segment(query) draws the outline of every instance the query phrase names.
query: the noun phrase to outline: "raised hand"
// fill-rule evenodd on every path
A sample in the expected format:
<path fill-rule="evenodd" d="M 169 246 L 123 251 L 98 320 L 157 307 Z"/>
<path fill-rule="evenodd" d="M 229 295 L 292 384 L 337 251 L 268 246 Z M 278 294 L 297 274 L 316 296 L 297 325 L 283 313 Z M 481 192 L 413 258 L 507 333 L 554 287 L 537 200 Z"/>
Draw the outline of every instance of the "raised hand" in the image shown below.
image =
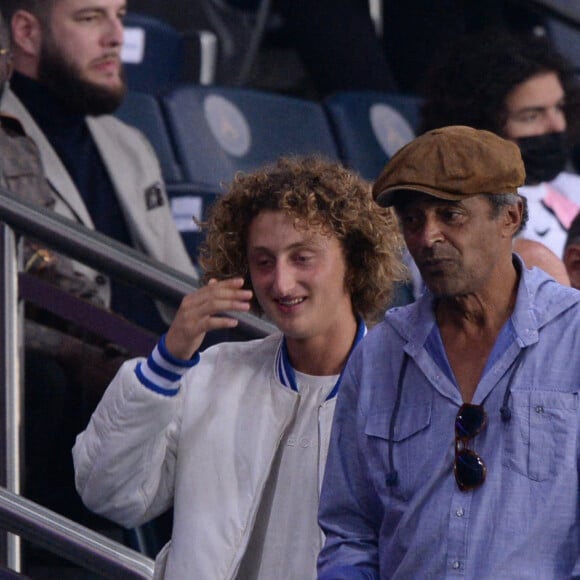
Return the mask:
<path fill-rule="evenodd" d="M 230 317 L 216 315 L 228 311 L 246 312 L 249 310 L 253 291 L 242 288 L 244 282 L 241 277 L 219 281 L 215 279 L 210 280 L 208 285 L 184 297 L 166 336 L 166 347 L 171 354 L 180 359 L 187 360 L 198 350 L 207 332 L 211 330 L 231 328 L 237 326 L 238 321 Z"/>

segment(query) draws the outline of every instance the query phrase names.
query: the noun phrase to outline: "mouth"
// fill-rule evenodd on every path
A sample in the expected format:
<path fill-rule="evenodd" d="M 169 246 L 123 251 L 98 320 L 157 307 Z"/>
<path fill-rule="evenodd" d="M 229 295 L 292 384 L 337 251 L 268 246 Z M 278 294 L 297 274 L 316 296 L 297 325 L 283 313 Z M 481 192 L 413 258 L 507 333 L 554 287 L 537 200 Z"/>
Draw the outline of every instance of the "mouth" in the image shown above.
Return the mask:
<path fill-rule="evenodd" d="M 452 260 L 447 258 L 432 258 L 423 260 L 417 265 L 421 271 L 425 270 L 430 272 L 437 271 L 441 270 L 447 267 L 451 264 Z"/>
<path fill-rule="evenodd" d="M 423 266 L 424 265 L 430 266 L 431 265 L 439 265 L 441 264 L 449 261 L 449 259 L 443 258 L 431 258 L 420 261 Z"/>
<path fill-rule="evenodd" d="M 305 301 L 305 298 L 301 297 L 303 298 L 290 298 L 276 299 L 275 302 L 284 307 L 292 307 L 297 305 Z"/>
<path fill-rule="evenodd" d="M 101 72 L 116 73 L 118 74 L 120 72 L 121 64 L 120 58 L 115 56 L 113 57 L 105 57 L 97 60 L 92 64 L 93 68 Z"/>

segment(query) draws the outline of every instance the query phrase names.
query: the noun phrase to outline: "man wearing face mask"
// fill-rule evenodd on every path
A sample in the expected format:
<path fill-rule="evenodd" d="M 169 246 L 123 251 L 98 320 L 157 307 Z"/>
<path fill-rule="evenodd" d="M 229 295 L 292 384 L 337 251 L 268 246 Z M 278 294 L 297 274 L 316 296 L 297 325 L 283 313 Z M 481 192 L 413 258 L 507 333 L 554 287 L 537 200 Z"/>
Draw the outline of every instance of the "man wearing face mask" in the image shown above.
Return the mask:
<path fill-rule="evenodd" d="M 568 229 L 572 220 L 580 208 L 580 177 L 574 171 L 570 161 L 570 147 L 574 130 L 569 124 L 576 118 L 580 96 L 579 88 L 575 82 L 573 69 L 545 38 L 534 36 L 516 36 L 493 31 L 460 40 L 449 54 L 432 68 L 426 82 L 424 94 L 428 96 L 422 110 L 423 131 L 443 126 L 461 124 L 491 131 L 516 143 L 520 148 L 526 171 L 526 183 L 519 191 L 527 198 L 529 211 L 529 224 L 521 236 L 544 244 L 558 256 L 562 255 Z"/>

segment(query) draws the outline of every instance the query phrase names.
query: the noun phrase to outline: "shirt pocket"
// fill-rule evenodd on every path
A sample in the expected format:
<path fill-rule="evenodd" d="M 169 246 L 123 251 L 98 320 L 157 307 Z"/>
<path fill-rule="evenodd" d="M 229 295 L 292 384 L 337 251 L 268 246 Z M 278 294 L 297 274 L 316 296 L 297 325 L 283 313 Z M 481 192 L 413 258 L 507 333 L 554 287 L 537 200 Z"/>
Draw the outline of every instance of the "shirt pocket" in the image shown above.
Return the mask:
<path fill-rule="evenodd" d="M 391 471 L 391 460 L 394 468 L 398 475 L 398 484 L 390 491 L 398 495 L 408 496 L 411 492 L 415 478 L 422 472 L 421 465 L 425 459 L 431 456 L 431 442 L 429 437 L 420 436 L 431 424 L 432 407 L 431 402 L 401 406 L 396 416 L 392 440 L 390 444 L 390 427 L 392 419 L 393 408 L 377 410 L 368 415 L 365 427 L 365 433 L 369 464 L 369 471 L 378 489 L 386 492 L 387 482 L 387 476 Z"/>
<path fill-rule="evenodd" d="M 46 207 L 52 207 L 54 203 L 49 187 L 48 183 L 43 177 L 41 168 L 31 161 L 24 155 L 8 157 L 0 160 L 0 166 L 5 182 L 5 187 L 13 194 L 31 203 L 39 204 Z"/>
<path fill-rule="evenodd" d="M 511 419 L 504 424 L 505 438 L 503 465 L 535 481 L 543 481 L 553 478 L 567 469 L 574 468 L 576 464 L 577 418 L 578 394 L 569 392 L 541 391 L 520 392 L 514 390 L 511 394 Z"/>

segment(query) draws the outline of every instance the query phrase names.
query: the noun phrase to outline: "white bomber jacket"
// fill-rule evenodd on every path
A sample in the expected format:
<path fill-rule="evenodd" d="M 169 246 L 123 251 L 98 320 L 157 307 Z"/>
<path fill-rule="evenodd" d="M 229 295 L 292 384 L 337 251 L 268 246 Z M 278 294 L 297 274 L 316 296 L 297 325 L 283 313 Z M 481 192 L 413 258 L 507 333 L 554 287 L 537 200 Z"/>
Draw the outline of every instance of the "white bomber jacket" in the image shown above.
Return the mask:
<path fill-rule="evenodd" d="M 79 435 L 73 450 L 77 488 L 84 502 L 90 509 L 127 527 L 135 527 L 174 506 L 174 524 L 172 540 L 156 559 L 156 577 L 204 580 L 234 580 L 250 537 L 262 494 L 280 442 L 298 407 L 298 395 L 279 381 L 274 361 L 282 340 L 280 333 L 255 341 L 219 344 L 202 353 L 201 362 L 183 376 L 176 396 L 158 394 L 141 385 L 134 372 L 138 359 L 126 362 L 109 387 L 85 431 Z M 322 481 L 336 397 L 322 404 L 319 413 L 319 454 L 318 487 Z M 312 542 L 321 543 L 320 536 Z"/>

